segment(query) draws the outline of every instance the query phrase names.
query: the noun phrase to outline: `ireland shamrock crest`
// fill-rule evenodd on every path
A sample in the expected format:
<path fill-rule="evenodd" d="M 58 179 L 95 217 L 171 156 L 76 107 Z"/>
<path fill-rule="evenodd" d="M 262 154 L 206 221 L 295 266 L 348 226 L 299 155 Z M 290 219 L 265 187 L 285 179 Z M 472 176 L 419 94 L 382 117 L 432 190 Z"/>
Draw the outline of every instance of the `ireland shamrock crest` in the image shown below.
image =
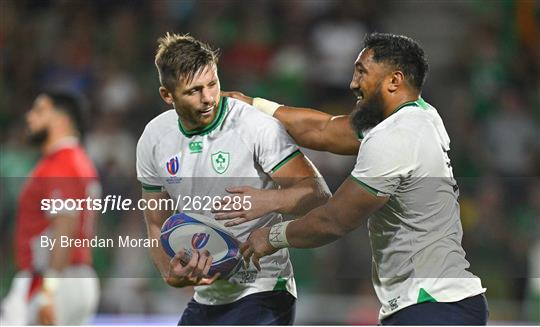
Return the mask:
<path fill-rule="evenodd" d="M 212 165 L 215 171 L 219 174 L 223 174 L 228 168 L 230 160 L 230 154 L 227 152 L 220 151 L 215 153 L 211 154 Z"/>

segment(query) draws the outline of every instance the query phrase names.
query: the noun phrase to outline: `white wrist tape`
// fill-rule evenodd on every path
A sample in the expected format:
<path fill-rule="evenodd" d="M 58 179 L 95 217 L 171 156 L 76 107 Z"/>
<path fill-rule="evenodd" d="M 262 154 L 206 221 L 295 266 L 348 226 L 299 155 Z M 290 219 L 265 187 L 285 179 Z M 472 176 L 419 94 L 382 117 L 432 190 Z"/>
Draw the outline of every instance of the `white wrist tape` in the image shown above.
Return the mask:
<path fill-rule="evenodd" d="M 286 229 L 288 225 L 291 221 L 288 221 L 284 222 L 278 223 L 272 226 L 269 235 L 269 241 L 272 246 L 277 249 L 285 248 L 290 246 L 287 239 L 286 234 Z"/>
<path fill-rule="evenodd" d="M 283 105 L 272 101 L 264 99 L 264 98 L 255 97 L 254 99 L 253 97 L 253 106 L 259 110 L 271 116 L 273 116 L 273 115 L 278 108 Z"/>

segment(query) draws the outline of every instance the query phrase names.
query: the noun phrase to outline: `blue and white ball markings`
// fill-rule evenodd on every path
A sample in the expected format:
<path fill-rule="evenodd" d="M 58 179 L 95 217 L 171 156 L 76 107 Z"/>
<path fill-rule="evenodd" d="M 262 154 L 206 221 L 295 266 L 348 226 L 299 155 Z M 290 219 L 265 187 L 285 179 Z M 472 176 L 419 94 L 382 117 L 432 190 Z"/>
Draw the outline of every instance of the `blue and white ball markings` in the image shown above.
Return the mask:
<path fill-rule="evenodd" d="M 241 255 L 239 249 L 240 242 L 220 225 L 210 218 L 200 214 L 190 213 L 181 213 L 170 216 L 164 223 L 161 229 L 161 242 L 166 253 L 172 258 L 179 250 L 183 249 L 190 257 L 193 249 L 201 251 L 208 250 L 213 257 L 213 262 L 209 271 L 209 276 L 213 276 L 215 273 L 220 272 L 220 278 L 228 278 L 238 271 L 241 266 Z"/>

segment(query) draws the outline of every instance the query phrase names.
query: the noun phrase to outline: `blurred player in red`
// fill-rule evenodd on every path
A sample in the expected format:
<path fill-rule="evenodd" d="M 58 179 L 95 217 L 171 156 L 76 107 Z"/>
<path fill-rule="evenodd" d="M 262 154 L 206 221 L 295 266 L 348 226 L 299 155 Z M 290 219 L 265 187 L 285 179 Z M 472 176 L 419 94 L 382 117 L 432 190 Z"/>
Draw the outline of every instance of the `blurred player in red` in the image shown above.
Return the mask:
<path fill-rule="evenodd" d="M 62 91 L 52 91 L 40 94 L 26 115 L 29 140 L 41 149 L 42 157 L 25 183 L 19 196 L 16 222 L 15 243 L 17 274 L 14 279 L 9 293 L 3 302 L 0 320 L 0 325 L 42 324 L 77 325 L 88 323 L 95 312 L 99 296 L 99 286 L 92 266 L 91 249 L 87 247 L 61 246 L 60 241 L 61 237 L 80 240 L 93 237 L 95 220 L 93 212 L 86 210 L 54 210 L 42 208 L 42 199 L 56 199 L 64 201 L 68 199 L 84 199 L 100 195 L 96 169 L 79 143 L 83 127 L 84 101 L 74 93 Z M 54 247 L 51 240 L 55 240 Z"/>

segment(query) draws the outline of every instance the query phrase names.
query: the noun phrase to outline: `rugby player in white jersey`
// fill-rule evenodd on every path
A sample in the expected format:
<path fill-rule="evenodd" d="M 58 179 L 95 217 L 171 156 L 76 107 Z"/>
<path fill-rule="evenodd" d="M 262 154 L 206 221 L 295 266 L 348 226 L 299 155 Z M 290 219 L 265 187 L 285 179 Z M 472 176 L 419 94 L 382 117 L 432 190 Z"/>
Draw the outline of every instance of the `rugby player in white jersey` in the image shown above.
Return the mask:
<path fill-rule="evenodd" d="M 458 190 L 448 155 L 450 140 L 437 110 L 420 98 L 428 67 L 422 48 L 412 39 L 400 35 L 374 33 L 366 37 L 364 47 L 354 65 L 354 72 L 350 87 L 357 97 L 357 109 L 349 116 L 334 117 L 314 110 L 286 107 L 260 98 L 252 99 L 239 93 L 230 94 L 248 102 L 279 119 L 299 144 L 311 148 L 344 154 L 358 153 L 357 162 L 350 176 L 326 204 L 295 220 L 260 229 L 252 233 L 242 248 L 246 260 L 251 259 L 257 267 L 264 256 L 287 247 L 302 248 L 318 247 L 336 240 L 357 227 L 367 218 L 373 257 L 373 285 L 382 306 L 379 317 L 382 324 L 459 325 L 469 324 L 482 325 L 487 324 L 487 305 L 480 279 L 468 271 L 469 265 L 461 245 L 462 233 L 458 200 Z"/>
<path fill-rule="evenodd" d="M 326 202 L 331 194 L 316 169 L 300 151 L 292 139 L 277 120 L 256 110 L 242 101 L 220 96 L 220 84 L 217 71 L 217 55 L 211 48 L 190 36 L 168 34 L 160 39 L 155 61 L 161 85 L 159 91 L 163 100 L 174 108 L 159 115 L 148 123 L 137 145 L 137 175 L 142 184 L 144 200 L 182 197 L 181 211 L 196 211 L 210 215 L 210 208 L 196 208 L 194 199 L 208 196 L 212 199 L 232 193 L 241 195 L 243 191 L 251 191 L 252 198 L 244 199 L 255 204 L 240 214 L 222 211 L 217 216 L 228 220 L 222 224 L 241 241 L 245 241 L 250 233 L 257 228 L 282 222 L 281 213 L 300 215 Z M 195 250 L 187 264 L 180 259 L 186 254 L 180 251 L 172 261 L 160 247 L 151 249 L 151 257 L 168 285 L 175 287 L 195 286 L 195 294 L 182 316 L 179 325 L 253 325 L 266 324 L 288 325 L 294 322 L 296 287 L 287 249 L 280 250 L 260 262 L 266 271 L 260 272 L 253 268 L 240 271 L 228 279 L 219 279 L 219 275 L 207 276 L 213 258 L 208 253 Z M 158 239 L 163 222 L 174 212 L 170 210 L 144 210 L 149 237 Z M 231 221 L 229 214 L 235 215 Z"/>

